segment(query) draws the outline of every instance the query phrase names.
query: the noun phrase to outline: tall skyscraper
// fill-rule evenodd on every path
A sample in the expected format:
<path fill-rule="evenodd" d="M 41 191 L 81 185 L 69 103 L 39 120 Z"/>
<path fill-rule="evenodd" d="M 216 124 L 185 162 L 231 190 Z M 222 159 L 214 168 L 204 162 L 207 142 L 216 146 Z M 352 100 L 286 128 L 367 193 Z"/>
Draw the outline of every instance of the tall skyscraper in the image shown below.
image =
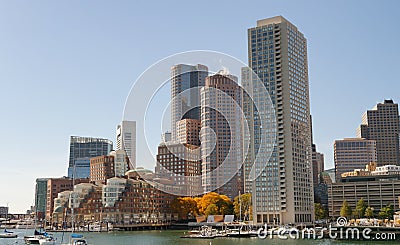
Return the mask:
<path fill-rule="evenodd" d="M 127 155 L 129 159 L 131 168 L 135 168 L 136 166 L 136 121 L 122 121 L 120 125 L 117 126 L 117 145 L 116 150 L 125 150 Z"/>
<path fill-rule="evenodd" d="M 372 110 L 367 110 L 362 117 L 362 123 L 357 132 L 357 137 L 376 141 L 377 160 L 378 166 L 389 165 L 400 165 L 399 138 L 400 128 L 398 104 L 394 103 L 393 100 L 386 100 L 382 103 L 378 103 Z"/>
<path fill-rule="evenodd" d="M 246 171 L 254 161 L 254 156 L 261 154 L 261 159 L 266 159 L 264 171 L 253 181 L 245 180 L 246 190 L 252 192 L 253 218 L 256 223 L 271 223 L 288 224 L 311 223 L 314 219 L 314 202 L 311 159 L 312 159 L 311 140 L 311 133 L 307 52 L 307 41 L 303 34 L 291 23 L 281 16 L 256 21 L 258 26 L 248 29 L 248 59 L 249 65 L 262 81 L 269 94 L 275 109 L 276 123 L 276 144 L 269 160 L 263 149 L 259 149 L 260 135 L 259 131 L 264 130 L 268 133 L 271 129 L 265 129 L 259 126 L 259 117 L 268 117 L 268 111 L 255 111 L 245 99 L 244 107 L 246 115 L 254 115 L 248 119 L 250 127 L 250 149 L 246 157 L 245 167 Z M 252 81 L 242 74 L 243 86 L 248 90 L 253 91 L 253 100 L 264 103 L 265 98 L 258 96 L 257 89 L 252 87 Z"/>
<path fill-rule="evenodd" d="M 200 64 L 192 66 L 193 65 L 179 64 L 171 67 L 171 125 L 172 141 L 177 140 L 177 122 L 183 119 L 193 119 L 200 120 L 200 88 L 204 86 L 206 77 L 208 76 L 208 67 Z"/>
<path fill-rule="evenodd" d="M 37 180 L 36 178 L 35 197 L 35 214 L 37 219 L 40 220 L 45 219 L 46 211 L 47 190 L 47 183 L 48 179 L 46 178 L 38 178 Z"/>
<path fill-rule="evenodd" d="M 201 128 L 210 130 L 202 130 L 200 136 L 202 144 L 201 155 L 202 153 L 202 171 L 203 177 L 202 181 L 204 190 L 206 192 L 214 191 L 226 195 L 232 199 L 237 196 L 240 192 L 243 193 L 243 172 L 241 166 L 243 162 L 242 145 L 242 132 L 241 107 L 241 89 L 235 76 L 220 72 L 220 73 L 207 77 L 205 87 L 201 89 Z"/>
<path fill-rule="evenodd" d="M 372 162 L 377 162 L 376 141 L 372 140 L 368 140 L 361 138 L 346 138 L 342 140 L 336 140 L 334 144 L 334 154 L 335 170 L 336 182 L 340 182 L 342 173 L 353 171 L 355 169 L 364 169 L 366 165 Z"/>
<path fill-rule="evenodd" d="M 177 141 L 182 144 L 190 144 L 196 146 L 200 146 L 200 140 L 199 135 L 201 128 L 201 124 L 200 120 L 192 119 L 183 119 L 177 122 Z"/>
<path fill-rule="evenodd" d="M 312 158 L 313 176 L 313 180 L 314 186 L 315 186 L 320 183 L 320 175 L 324 170 L 324 154 L 317 152 L 317 149 L 315 144 L 312 144 Z"/>
<path fill-rule="evenodd" d="M 324 171 L 324 154 L 317 152 L 317 147 L 313 140 L 313 126 L 312 128 L 313 123 L 312 116 L 310 116 L 311 134 L 311 138 L 312 146 L 311 144 L 312 154 L 312 163 L 313 175 L 313 179 L 314 187 L 315 187 L 320 183 L 321 183 L 322 178 L 320 178 L 321 173 Z"/>
<path fill-rule="evenodd" d="M 113 145 L 112 141 L 107 139 L 87 137 L 71 136 L 70 141 L 70 151 L 69 160 L 68 177 L 83 178 L 90 178 L 90 158 L 99 156 L 108 155 L 112 149 Z"/>

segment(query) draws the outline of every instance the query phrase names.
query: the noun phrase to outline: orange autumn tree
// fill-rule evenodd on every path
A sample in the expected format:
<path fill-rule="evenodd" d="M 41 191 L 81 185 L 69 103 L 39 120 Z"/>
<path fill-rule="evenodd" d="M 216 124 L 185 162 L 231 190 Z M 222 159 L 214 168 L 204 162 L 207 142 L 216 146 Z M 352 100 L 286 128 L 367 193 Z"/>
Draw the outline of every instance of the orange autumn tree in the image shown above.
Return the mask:
<path fill-rule="evenodd" d="M 237 219 L 243 218 L 241 219 L 246 220 L 252 220 L 252 205 L 251 201 L 252 201 L 250 193 L 245 193 L 240 196 L 240 199 L 239 196 L 238 196 L 234 198 L 234 204 L 233 202 L 234 208 L 234 212 Z M 240 213 L 243 216 L 241 217 L 240 218 Z"/>
<path fill-rule="evenodd" d="M 197 207 L 199 212 L 199 214 L 210 215 L 219 214 L 224 215 L 229 214 L 233 214 L 233 204 L 231 200 L 225 195 L 220 195 L 214 192 L 210 192 L 201 197 L 198 197 L 194 199 L 197 203 Z"/>
<path fill-rule="evenodd" d="M 177 197 L 171 204 L 171 208 L 173 212 L 178 214 L 178 218 L 181 219 L 189 219 L 189 214 L 190 216 L 195 217 L 198 213 L 197 203 L 193 198 L 189 197 Z"/>

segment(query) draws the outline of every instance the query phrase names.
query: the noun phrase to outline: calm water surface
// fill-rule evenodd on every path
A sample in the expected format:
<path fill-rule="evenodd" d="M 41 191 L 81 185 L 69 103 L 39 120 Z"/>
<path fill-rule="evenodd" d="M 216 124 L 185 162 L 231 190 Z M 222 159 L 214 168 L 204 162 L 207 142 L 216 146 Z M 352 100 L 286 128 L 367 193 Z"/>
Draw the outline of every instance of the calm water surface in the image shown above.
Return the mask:
<path fill-rule="evenodd" d="M 183 239 L 179 237 L 183 235 L 185 231 L 166 231 L 143 231 L 99 233 L 82 233 L 91 244 L 98 245 L 123 245 L 127 244 L 152 245 L 165 245 L 163 244 L 180 245 L 186 244 L 195 245 L 211 245 L 224 245 L 242 245 L 246 244 L 253 245 L 264 245 L 268 244 L 279 245 L 292 245 L 296 244 L 303 245 L 309 244 L 322 245 L 341 245 L 384 244 L 399 244 L 399 242 L 393 241 L 380 242 L 372 241 L 342 241 L 320 240 L 297 240 L 287 239 L 289 240 L 269 239 L 269 238 L 262 240 L 258 238 L 218 238 L 209 240 L 195 239 Z M 33 235 L 33 230 L 13 230 L 19 235 L 19 239 L 0 239 L 0 245 L 24 244 L 23 235 Z M 61 244 L 62 233 L 54 233 L 54 235 L 57 239 L 57 244 Z M 64 243 L 68 240 L 69 233 L 64 233 Z"/>

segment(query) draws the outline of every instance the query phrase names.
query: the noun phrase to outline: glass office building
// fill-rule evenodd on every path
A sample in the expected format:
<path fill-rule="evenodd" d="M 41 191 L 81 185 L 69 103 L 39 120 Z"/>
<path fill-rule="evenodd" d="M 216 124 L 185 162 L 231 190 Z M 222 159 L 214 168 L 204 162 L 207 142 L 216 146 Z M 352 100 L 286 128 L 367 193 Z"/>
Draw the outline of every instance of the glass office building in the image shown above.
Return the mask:
<path fill-rule="evenodd" d="M 68 177 L 83 178 L 90 178 L 90 158 L 99 156 L 103 156 L 108 155 L 111 151 L 113 147 L 113 142 L 107 139 L 87 137 L 71 136 L 70 141 L 70 151 L 68 173 Z"/>
<path fill-rule="evenodd" d="M 261 117 L 268 117 L 268 112 L 251 108 L 251 104 L 244 102 L 246 114 L 252 114 L 249 123 L 253 132 L 251 132 L 250 154 L 246 154 L 245 171 L 252 165 L 257 154 L 261 154 L 261 159 L 265 159 L 265 168 L 254 181 L 245 180 L 245 190 L 252 193 L 253 203 L 253 218 L 256 223 L 295 224 L 310 224 L 314 219 L 314 203 L 311 159 L 312 155 L 311 148 L 311 136 L 308 75 L 307 52 L 307 42 L 305 37 L 297 28 L 283 17 L 279 16 L 257 21 L 258 26 L 248 29 L 248 59 L 249 65 L 258 76 L 268 91 L 274 107 L 276 122 L 276 143 L 273 147 L 273 151 L 271 156 L 259 147 L 261 129 L 270 133 L 275 129 L 262 128 L 259 122 Z M 257 89 L 252 87 L 251 79 L 246 79 L 246 74 L 242 74 L 243 86 L 247 89 L 253 90 L 253 100 L 263 103 L 266 98 L 258 96 Z"/>

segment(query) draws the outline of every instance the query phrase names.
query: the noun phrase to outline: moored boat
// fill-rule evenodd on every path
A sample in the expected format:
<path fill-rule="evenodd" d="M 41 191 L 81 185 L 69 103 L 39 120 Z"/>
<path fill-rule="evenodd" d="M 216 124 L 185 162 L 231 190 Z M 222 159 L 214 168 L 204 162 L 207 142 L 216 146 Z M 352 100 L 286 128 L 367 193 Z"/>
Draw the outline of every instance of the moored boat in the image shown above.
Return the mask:
<path fill-rule="evenodd" d="M 5 230 L 4 229 L 4 233 L 0 234 L 0 238 L 17 238 L 18 236 L 18 235 L 12 232 Z"/>
<path fill-rule="evenodd" d="M 0 238 L 16 238 L 19 236 L 17 234 L 11 233 L 2 233 L 4 234 L 0 234 Z"/>
<path fill-rule="evenodd" d="M 86 240 L 83 236 L 84 235 L 78 234 L 71 234 L 71 237 L 69 243 L 63 244 L 61 245 L 88 245 L 88 244 Z"/>
<path fill-rule="evenodd" d="M 56 240 L 51 236 L 46 236 L 40 239 L 39 240 L 39 244 L 42 245 L 54 245 L 56 244 Z"/>

